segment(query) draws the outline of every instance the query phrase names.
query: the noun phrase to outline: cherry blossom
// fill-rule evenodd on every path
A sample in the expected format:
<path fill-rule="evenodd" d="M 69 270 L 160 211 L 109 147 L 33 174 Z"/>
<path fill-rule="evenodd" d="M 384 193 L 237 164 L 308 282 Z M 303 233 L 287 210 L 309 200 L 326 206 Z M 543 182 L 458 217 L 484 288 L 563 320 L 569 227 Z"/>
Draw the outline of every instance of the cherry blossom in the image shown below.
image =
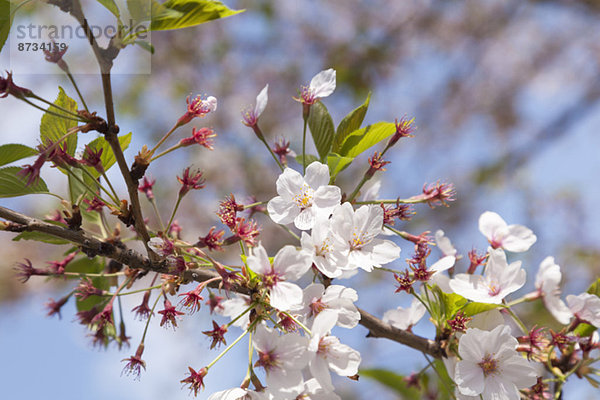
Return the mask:
<path fill-rule="evenodd" d="M 322 98 L 327 97 L 333 93 L 336 87 L 336 71 L 331 68 L 320 72 L 313 77 L 308 87 L 302 87 L 299 100 L 305 104 L 313 104 Z"/>
<path fill-rule="evenodd" d="M 341 267 L 345 266 L 348 262 L 348 258 L 349 244 L 331 230 L 330 218 L 318 218 L 310 234 L 302 231 L 301 243 L 303 251 L 310 255 L 316 268 L 326 276 L 330 278 L 334 278 L 338 277 L 343 273 Z"/>
<path fill-rule="evenodd" d="M 296 227 L 301 230 L 307 230 L 313 228 L 317 214 L 329 216 L 341 200 L 341 189 L 335 186 L 328 185 L 330 177 L 328 166 L 316 161 L 307 167 L 304 178 L 295 170 L 286 168 L 278 178 L 276 183 L 278 195 L 268 202 L 267 209 L 272 220 L 280 224 L 289 224 L 293 222 Z"/>
<path fill-rule="evenodd" d="M 307 351 L 308 339 L 294 332 L 281 335 L 269 328 L 263 325 L 258 325 L 255 333 L 253 337 L 253 343 L 254 347 L 258 353 L 258 360 L 255 365 L 264 368 L 266 375 L 266 382 L 270 389 L 276 390 L 280 389 L 284 389 L 294 394 L 293 398 L 303 390 L 303 378 L 301 370 L 307 365 L 310 359 L 310 355 Z"/>
<path fill-rule="evenodd" d="M 345 287 L 340 285 L 331 285 L 326 288 L 321 284 L 311 284 L 304 289 L 302 306 L 297 311 L 304 316 L 304 321 L 311 323 L 316 316 L 325 310 L 331 310 L 338 313 L 337 322 L 338 326 L 346 328 L 352 328 L 356 326 L 360 319 L 360 314 L 354 304 L 358 299 L 357 293 L 354 289 Z"/>
<path fill-rule="evenodd" d="M 224 316 L 228 317 L 232 320 L 236 318 L 245 311 L 250 306 L 251 300 L 249 296 L 241 294 L 235 294 L 232 298 L 225 300 L 221 303 L 221 307 L 217 309 L 217 313 Z M 234 322 L 232 324 L 233 326 L 237 326 L 242 328 L 246 328 L 249 323 L 249 313 L 246 313 Z"/>
<path fill-rule="evenodd" d="M 413 298 L 411 305 L 407 308 L 397 307 L 399 308 L 386 311 L 383 316 L 383 321 L 399 329 L 409 329 L 413 326 L 424 316 L 426 309 L 424 305 L 417 299 Z"/>
<path fill-rule="evenodd" d="M 566 300 L 569 308 L 573 315 L 583 321 L 600 328 L 600 299 L 598 296 L 588 293 L 583 293 L 577 296 L 573 295 L 567 295 Z"/>
<path fill-rule="evenodd" d="M 259 93 L 256 98 L 256 103 L 254 109 L 247 110 L 242 113 L 243 123 L 248 126 L 252 126 L 256 125 L 260 116 L 263 112 L 267 104 L 268 100 L 268 83 Z"/>
<path fill-rule="evenodd" d="M 500 304 L 505 296 L 519 289 L 525 284 L 526 276 L 526 272 L 521 267 L 521 261 L 517 261 L 508 265 L 504 251 L 500 249 L 495 250 L 490 249 L 489 261 L 486 267 L 484 275 L 458 274 L 449 282 L 451 289 L 456 293 L 464 297 L 473 301 L 487 303 Z"/>
<path fill-rule="evenodd" d="M 223 391 L 217 392 L 209 396 L 207 400 L 266 400 L 270 397 L 265 393 L 257 392 L 250 390 L 237 387 L 239 388 L 234 388 Z"/>
<path fill-rule="evenodd" d="M 460 338 L 458 351 L 462 361 L 457 362 L 454 375 L 454 379 L 461 394 L 469 396 L 476 396 L 481 395 L 484 400 L 491 399 L 497 399 L 518 400 L 520 397 L 518 389 L 528 388 L 536 383 L 536 371 L 531 364 L 517 353 L 518 340 L 511 336 L 509 326 L 501 325 L 490 331 L 485 331 L 475 328 L 468 329 L 466 333 Z"/>
<path fill-rule="evenodd" d="M 381 267 L 382 264 L 386 264 L 398 258 L 400 253 L 400 249 L 393 241 L 375 238 L 382 232 L 383 220 L 383 211 L 381 207 L 377 205 L 372 206 L 364 205 L 359 208 L 355 211 L 350 203 L 346 202 L 335 209 L 332 218 L 332 228 L 342 239 L 348 243 L 350 249 L 348 259 L 348 264 L 344 269 L 352 269 L 361 268 L 368 272 L 372 271 L 374 267 Z"/>
<path fill-rule="evenodd" d="M 457 251 L 452 244 L 449 238 L 445 236 L 444 231 L 440 229 L 435 232 L 435 240 L 438 247 L 444 257 L 449 256 L 456 257 Z"/>
<path fill-rule="evenodd" d="M 330 310 L 326 310 L 317 315 L 312 326 L 312 336 L 308 346 L 308 350 L 312 358 L 310 359 L 309 368 L 312 375 L 325 390 L 332 391 L 334 388 L 332 384 L 329 369 L 341 376 L 353 376 L 357 374 L 361 360 L 360 353 L 346 345 L 340 343 L 339 338 L 329 335 L 329 331 L 335 326 L 337 319 L 337 312 Z"/>
<path fill-rule="evenodd" d="M 535 281 L 535 286 L 542 297 L 544 304 L 548 310 L 554 317 L 558 321 L 562 324 L 568 324 L 572 314 L 569 309 L 560 297 L 560 290 L 559 285 L 562 277 L 559 265 L 555 263 L 554 257 L 548 256 L 541 263 Z"/>
<path fill-rule="evenodd" d="M 486 236 L 490 244 L 494 249 L 501 248 L 511 252 L 525 252 L 536 242 L 537 238 L 529 228 L 521 225 L 509 225 L 495 212 L 486 211 L 479 217 L 479 229 L 482 234 Z"/>
<path fill-rule="evenodd" d="M 294 398 L 300 400 L 342 400 L 339 396 L 332 391 L 324 389 L 321 385 L 314 377 L 304 382 L 304 389 Z M 290 393 L 284 390 L 279 391 L 271 393 L 271 400 L 286 400 L 290 399 Z"/>
<path fill-rule="evenodd" d="M 254 272 L 262 275 L 264 285 L 268 287 L 270 292 L 270 302 L 271 306 L 280 310 L 285 311 L 302 302 L 302 289 L 294 283 L 286 282 L 290 280 L 293 281 L 298 279 L 307 272 L 310 267 L 310 259 L 304 252 L 296 250 L 297 249 L 290 245 L 285 246 L 276 254 L 272 265 L 264 248 L 260 244 L 253 249 L 247 259 L 248 266 Z"/>

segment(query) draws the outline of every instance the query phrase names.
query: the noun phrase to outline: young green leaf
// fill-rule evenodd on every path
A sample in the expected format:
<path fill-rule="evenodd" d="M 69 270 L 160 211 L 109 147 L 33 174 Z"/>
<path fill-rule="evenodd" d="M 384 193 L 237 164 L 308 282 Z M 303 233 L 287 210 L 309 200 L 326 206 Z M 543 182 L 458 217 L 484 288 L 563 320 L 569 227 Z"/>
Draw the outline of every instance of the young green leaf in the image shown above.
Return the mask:
<path fill-rule="evenodd" d="M 334 153 L 330 153 L 327 157 L 327 164 L 329 168 L 330 174 L 330 184 L 334 183 L 338 174 L 350 165 L 354 158 L 340 156 L 339 154 Z"/>
<path fill-rule="evenodd" d="M 242 12 L 245 10 L 232 10 L 220 2 L 215 0 L 168 0 L 162 4 L 163 10 L 157 14 L 153 13 L 150 26 L 150 30 L 154 31 L 159 30 L 164 30 L 179 29 L 198 25 L 213 20 L 228 17 Z"/>
<path fill-rule="evenodd" d="M 90 201 L 94 198 L 95 194 L 90 191 L 89 187 L 93 189 L 97 187 L 97 182 L 78 168 L 71 168 L 72 174 L 78 176 L 75 179 L 70 173 L 68 177 L 69 190 L 71 197 L 71 203 L 79 205 L 81 214 L 84 219 L 93 223 L 98 224 L 100 223 L 100 214 L 95 211 L 85 211 L 88 206 L 83 200 L 86 199 Z M 87 169 L 91 171 L 92 167 Z"/>
<path fill-rule="evenodd" d="M 498 308 L 503 306 L 500 304 L 494 304 L 474 302 L 469 302 L 462 310 L 465 315 L 470 317 L 483 312 Z"/>
<path fill-rule="evenodd" d="M 34 231 L 25 231 L 16 236 L 12 239 L 13 241 L 28 240 L 37 241 L 51 244 L 60 245 L 68 244 L 72 243 L 65 239 L 59 238 L 55 236 L 46 233 Z"/>
<path fill-rule="evenodd" d="M 317 161 L 320 159 L 316 156 L 311 154 L 306 154 L 306 164 L 307 166 L 311 164 L 312 162 Z M 296 155 L 295 159 L 301 166 L 303 162 L 303 158 L 301 153 L 300 155 Z"/>
<path fill-rule="evenodd" d="M 372 369 L 362 369 L 359 371 L 359 375 L 373 380 L 385 386 L 401 396 L 400 398 L 407 400 L 418 400 L 422 398 L 420 391 L 414 388 L 408 387 L 407 383 L 404 381 L 404 377 L 386 369 L 378 368 Z"/>
<path fill-rule="evenodd" d="M 587 293 L 589 293 L 597 296 L 600 297 L 600 278 L 598 278 L 595 282 L 591 284 L 587 291 Z"/>
<path fill-rule="evenodd" d="M 114 1 L 115 0 L 96 0 L 100 3 L 119 19 L 120 17 L 120 12 L 118 7 Z"/>
<path fill-rule="evenodd" d="M 369 148 L 393 135 L 396 131 L 396 127 L 394 123 L 388 122 L 378 122 L 355 131 L 348 135 L 344 141 L 341 149 L 338 153 L 343 156 L 351 157 L 355 157 L 369 149 Z"/>
<path fill-rule="evenodd" d="M 22 195 L 41 193 L 49 193 L 46 183 L 40 178 L 31 185 L 27 186 L 26 181 L 23 177 L 16 175 L 22 169 L 19 167 L 6 167 L 4 168 L 0 168 L 0 198 L 24 196 Z"/>
<path fill-rule="evenodd" d="M 11 11 L 11 5 L 10 1 L 6 0 L 0 0 L 0 49 L 1 51 L 8 37 L 11 27 L 13 20 L 14 15 Z"/>
<path fill-rule="evenodd" d="M 150 43 L 146 41 L 141 40 L 137 40 L 133 43 L 139 46 L 143 49 L 151 53 L 152 54 L 154 54 L 155 50 L 154 46 Z"/>
<path fill-rule="evenodd" d="M 0 166 L 2 166 L 24 158 L 37 155 L 39 153 L 34 149 L 29 147 L 21 144 L 6 144 L 0 146 Z"/>
<path fill-rule="evenodd" d="M 105 171 L 109 169 L 115 164 L 116 160 L 113 152 L 109 144 L 102 135 L 88 144 L 88 146 L 94 150 L 99 151 L 97 150 L 102 149 L 101 159 L 102 165 Z M 131 141 L 132 137 L 131 131 L 129 134 L 123 135 L 118 138 L 120 145 L 122 151 L 125 151 L 128 147 Z M 97 170 L 93 168 L 87 168 L 96 178 L 100 176 Z"/>
<path fill-rule="evenodd" d="M 334 137 L 334 123 L 327 109 L 323 103 L 319 101 L 311 106 L 308 118 L 308 125 L 312 134 L 313 139 L 321 160 L 324 163 L 329 152 L 330 152 Z"/>
<path fill-rule="evenodd" d="M 41 143 L 44 144 L 49 140 L 53 142 L 53 143 L 59 140 L 66 134 L 68 130 L 73 128 L 77 125 L 77 121 L 70 119 L 61 118 L 61 117 L 47 113 L 42 116 L 40 127 L 40 135 Z M 59 87 L 59 93 L 57 98 L 54 103 L 56 105 L 73 112 L 77 112 L 77 105 L 76 101 L 67 96 L 62 87 Z M 71 155 L 75 153 L 77 145 L 77 134 L 70 134 L 62 143 L 67 143 L 67 153 Z M 54 107 L 48 107 L 53 113 L 58 114 L 65 115 L 65 112 Z"/>
<path fill-rule="evenodd" d="M 363 104 L 355 109 L 343 118 L 337 128 L 332 148 L 332 152 L 339 152 L 346 138 L 353 132 L 359 129 L 364 119 L 370 103 L 371 92 L 369 92 L 367 98 Z"/>

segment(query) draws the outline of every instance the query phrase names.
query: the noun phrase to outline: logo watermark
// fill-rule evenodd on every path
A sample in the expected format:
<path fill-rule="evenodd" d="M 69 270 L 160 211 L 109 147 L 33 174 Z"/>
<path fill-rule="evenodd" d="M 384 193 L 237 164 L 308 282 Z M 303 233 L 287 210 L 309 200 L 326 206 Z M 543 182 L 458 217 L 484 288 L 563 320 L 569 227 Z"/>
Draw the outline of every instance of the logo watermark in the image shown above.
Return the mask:
<path fill-rule="evenodd" d="M 84 1 L 87 20 L 81 25 L 70 15 L 61 11 L 57 7 L 40 5 L 31 13 L 17 13 L 6 45 L 9 49 L 9 69 L 20 73 L 39 74 L 59 74 L 63 72 L 46 61 L 61 59 L 67 64 L 72 74 L 98 74 L 98 64 L 90 42 L 94 41 L 101 49 L 110 46 L 119 48 L 122 53 L 126 53 L 127 57 L 118 57 L 114 62 L 112 74 L 149 74 L 151 70 L 149 15 L 143 18 L 134 18 L 127 14 L 128 4 L 123 0 L 115 2 L 119 10 L 118 17 L 96 1 Z M 150 0 L 138 0 L 137 5 L 148 3 L 146 8 L 150 10 Z"/>

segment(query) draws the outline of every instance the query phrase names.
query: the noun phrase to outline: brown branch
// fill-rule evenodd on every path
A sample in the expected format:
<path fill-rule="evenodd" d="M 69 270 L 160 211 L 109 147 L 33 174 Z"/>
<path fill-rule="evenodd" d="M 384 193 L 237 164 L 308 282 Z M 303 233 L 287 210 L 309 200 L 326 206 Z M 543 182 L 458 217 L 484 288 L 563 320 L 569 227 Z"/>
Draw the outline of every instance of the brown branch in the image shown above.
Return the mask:
<path fill-rule="evenodd" d="M 143 255 L 131 249 L 118 247 L 90 236 L 81 230 L 76 231 L 58 225 L 52 224 L 0 206 L 0 218 L 19 224 L 17 231 L 35 231 L 49 234 L 72 242 L 80 245 L 82 251 L 90 256 L 97 255 L 104 256 L 119 262 L 132 268 L 161 273 L 168 273 L 168 265 L 164 262 L 154 262 Z M 445 356 L 442 347 L 436 342 L 414 334 L 408 331 L 395 328 L 377 318 L 364 310 L 359 309 L 361 316 L 360 324 L 369 330 L 368 337 L 385 338 L 400 343 L 437 358 Z M 218 277 L 217 273 L 211 270 L 200 269 L 186 270 L 183 276 L 184 280 L 203 282 Z M 232 284 L 231 291 L 248 295 L 249 291 L 246 287 Z M 217 288 L 220 282 L 211 282 L 209 286 Z"/>
<path fill-rule="evenodd" d="M 51 3 L 58 6 L 62 10 L 71 14 L 78 22 L 84 31 L 91 46 L 100 68 L 107 120 L 108 130 L 104 132 L 105 138 L 111 147 L 118 165 L 127 187 L 136 231 L 141 237 L 148 253 L 152 260 L 158 260 L 157 255 L 149 248 L 148 243 L 150 237 L 143 218 L 139 198 L 137 181 L 133 179 L 123 153 L 117 136 L 119 129 L 116 124 L 110 72 L 113 65 L 113 61 L 117 56 L 120 50 L 118 43 L 118 36 L 114 36 L 110 41 L 107 47 L 103 48 L 99 46 L 93 34 L 85 17 L 79 0 L 52 0 Z"/>

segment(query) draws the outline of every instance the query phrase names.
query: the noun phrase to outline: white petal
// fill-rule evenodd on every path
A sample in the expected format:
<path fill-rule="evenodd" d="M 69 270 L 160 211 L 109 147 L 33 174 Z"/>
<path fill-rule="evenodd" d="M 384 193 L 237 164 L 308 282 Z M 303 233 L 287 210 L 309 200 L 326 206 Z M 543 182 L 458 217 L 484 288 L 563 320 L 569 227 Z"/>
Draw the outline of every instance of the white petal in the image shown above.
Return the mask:
<path fill-rule="evenodd" d="M 539 269 L 537 275 L 536 273 L 535 287 L 543 293 L 547 291 L 550 288 L 554 289 L 558 286 L 560 282 L 562 277 L 559 265 L 556 264 L 554 257 L 548 255 L 540 264 Z"/>
<path fill-rule="evenodd" d="M 329 170 L 328 166 L 317 161 L 313 161 L 306 169 L 304 180 L 311 188 L 315 190 L 324 185 L 328 185 L 330 178 Z"/>
<path fill-rule="evenodd" d="M 479 275 L 463 274 L 457 274 L 449 283 L 450 288 L 456 293 L 472 301 L 496 304 L 500 304 L 503 299 L 498 296 L 489 296 L 489 289 L 486 285 L 483 277 Z"/>
<path fill-rule="evenodd" d="M 433 272 L 433 276 L 439 272 L 441 272 L 449 269 L 453 267 L 455 263 L 456 259 L 454 256 L 446 256 L 434 263 L 429 269 L 430 272 Z"/>
<path fill-rule="evenodd" d="M 303 230 L 308 230 L 312 228 L 315 222 L 316 216 L 314 207 L 310 207 L 303 210 L 298 214 L 294 220 L 294 224 L 298 229 Z"/>
<path fill-rule="evenodd" d="M 560 298 L 558 295 L 546 295 L 543 299 L 544 304 L 548 310 L 553 316 L 557 321 L 564 325 L 568 324 L 573 315 L 567 306 Z"/>
<path fill-rule="evenodd" d="M 361 357 L 359 352 L 344 344 L 340 344 L 336 337 L 336 342 L 329 346 L 326 358 L 328 362 L 329 368 L 341 376 L 352 376 L 358 373 L 358 368 L 361 361 Z"/>
<path fill-rule="evenodd" d="M 393 242 L 389 240 L 377 239 L 373 239 L 369 245 L 365 246 L 364 250 L 371 252 L 372 265 L 379 267 L 384 264 L 386 264 L 395 260 L 399 257 L 401 250 L 399 246 Z"/>
<path fill-rule="evenodd" d="M 218 392 L 213 394 L 208 397 L 208 400 L 237 400 L 245 398 L 247 392 L 245 389 L 239 388 L 235 388 L 223 391 Z"/>
<path fill-rule="evenodd" d="M 287 200 L 280 196 L 277 196 L 270 200 L 267 205 L 267 210 L 271 219 L 276 223 L 285 225 L 293 222 L 300 212 L 300 209 L 293 203 Z"/>
<path fill-rule="evenodd" d="M 214 97 L 214 96 L 210 96 L 205 99 L 207 100 L 203 100 L 203 108 L 205 108 L 209 110 L 209 112 L 213 112 L 216 111 L 217 107 L 217 98 Z"/>
<path fill-rule="evenodd" d="M 287 311 L 298 305 L 302 302 L 302 289 L 295 284 L 287 282 L 279 282 L 270 289 L 270 303 L 272 307 L 282 311 Z"/>
<path fill-rule="evenodd" d="M 310 83 L 310 89 L 312 93 L 315 97 L 320 98 L 326 97 L 332 94 L 336 87 L 336 71 L 331 68 L 330 69 L 322 71 L 313 77 Z"/>
<path fill-rule="evenodd" d="M 435 240 L 438 247 L 444 256 L 456 256 L 457 251 L 452 244 L 449 238 L 445 236 L 444 231 L 442 230 L 437 230 L 435 233 Z"/>
<path fill-rule="evenodd" d="M 498 230 L 507 226 L 506 222 L 495 212 L 486 211 L 480 216 L 479 221 L 479 229 L 482 234 L 489 240 L 494 240 L 494 233 Z"/>
<path fill-rule="evenodd" d="M 259 245 L 251 249 L 251 253 L 247 258 L 247 262 L 250 269 L 256 273 L 261 274 L 266 274 L 271 272 L 272 268 L 267 253 L 263 246 L 259 242 Z"/>
<path fill-rule="evenodd" d="M 325 185 L 327 186 L 322 186 L 317 189 L 314 194 L 314 206 L 319 208 L 326 209 L 331 213 L 335 207 L 339 205 L 341 200 L 341 190 L 339 187 L 331 185 Z"/>
<path fill-rule="evenodd" d="M 263 112 L 267 104 L 268 100 L 268 87 L 269 85 L 267 84 L 256 97 L 256 103 L 254 111 L 256 117 L 258 118 Z"/>
<path fill-rule="evenodd" d="M 303 178 L 300 173 L 290 168 L 286 168 L 279 176 L 276 182 L 277 192 L 282 197 L 286 200 L 292 201 L 293 197 L 298 195 L 302 193 L 302 190 L 305 183 Z"/>
<path fill-rule="evenodd" d="M 515 355 L 502 362 L 502 379 L 509 381 L 520 389 L 524 389 L 533 386 L 536 382 L 537 375 L 536 370 L 532 367 L 531 363 L 524 358 L 518 355 Z"/>
<path fill-rule="evenodd" d="M 508 228 L 508 235 L 502 239 L 502 247 L 508 251 L 515 252 L 525 252 L 536 242 L 537 238 L 535 234 L 528 228 L 524 226 L 520 225 L 509 225 Z"/>
<path fill-rule="evenodd" d="M 333 391 L 334 387 L 332 383 L 328 365 L 326 360 L 321 357 L 317 356 L 310 361 L 309 368 L 312 375 L 319 383 L 325 390 Z"/>
<path fill-rule="evenodd" d="M 456 366 L 454 380 L 456 383 L 460 392 L 465 395 L 472 396 L 476 396 L 483 392 L 484 388 L 484 377 L 482 369 L 477 364 L 470 361 L 459 361 Z"/>
<path fill-rule="evenodd" d="M 293 281 L 298 279 L 307 272 L 311 265 L 309 256 L 305 252 L 296 250 L 295 246 L 287 245 L 280 249 L 273 260 L 273 269 L 280 277 L 284 277 L 286 280 Z"/>
<path fill-rule="evenodd" d="M 351 239 L 353 231 L 354 210 L 351 204 L 346 202 L 334 208 L 331 220 L 331 227 L 333 232 L 341 237 L 346 242 Z"/>

